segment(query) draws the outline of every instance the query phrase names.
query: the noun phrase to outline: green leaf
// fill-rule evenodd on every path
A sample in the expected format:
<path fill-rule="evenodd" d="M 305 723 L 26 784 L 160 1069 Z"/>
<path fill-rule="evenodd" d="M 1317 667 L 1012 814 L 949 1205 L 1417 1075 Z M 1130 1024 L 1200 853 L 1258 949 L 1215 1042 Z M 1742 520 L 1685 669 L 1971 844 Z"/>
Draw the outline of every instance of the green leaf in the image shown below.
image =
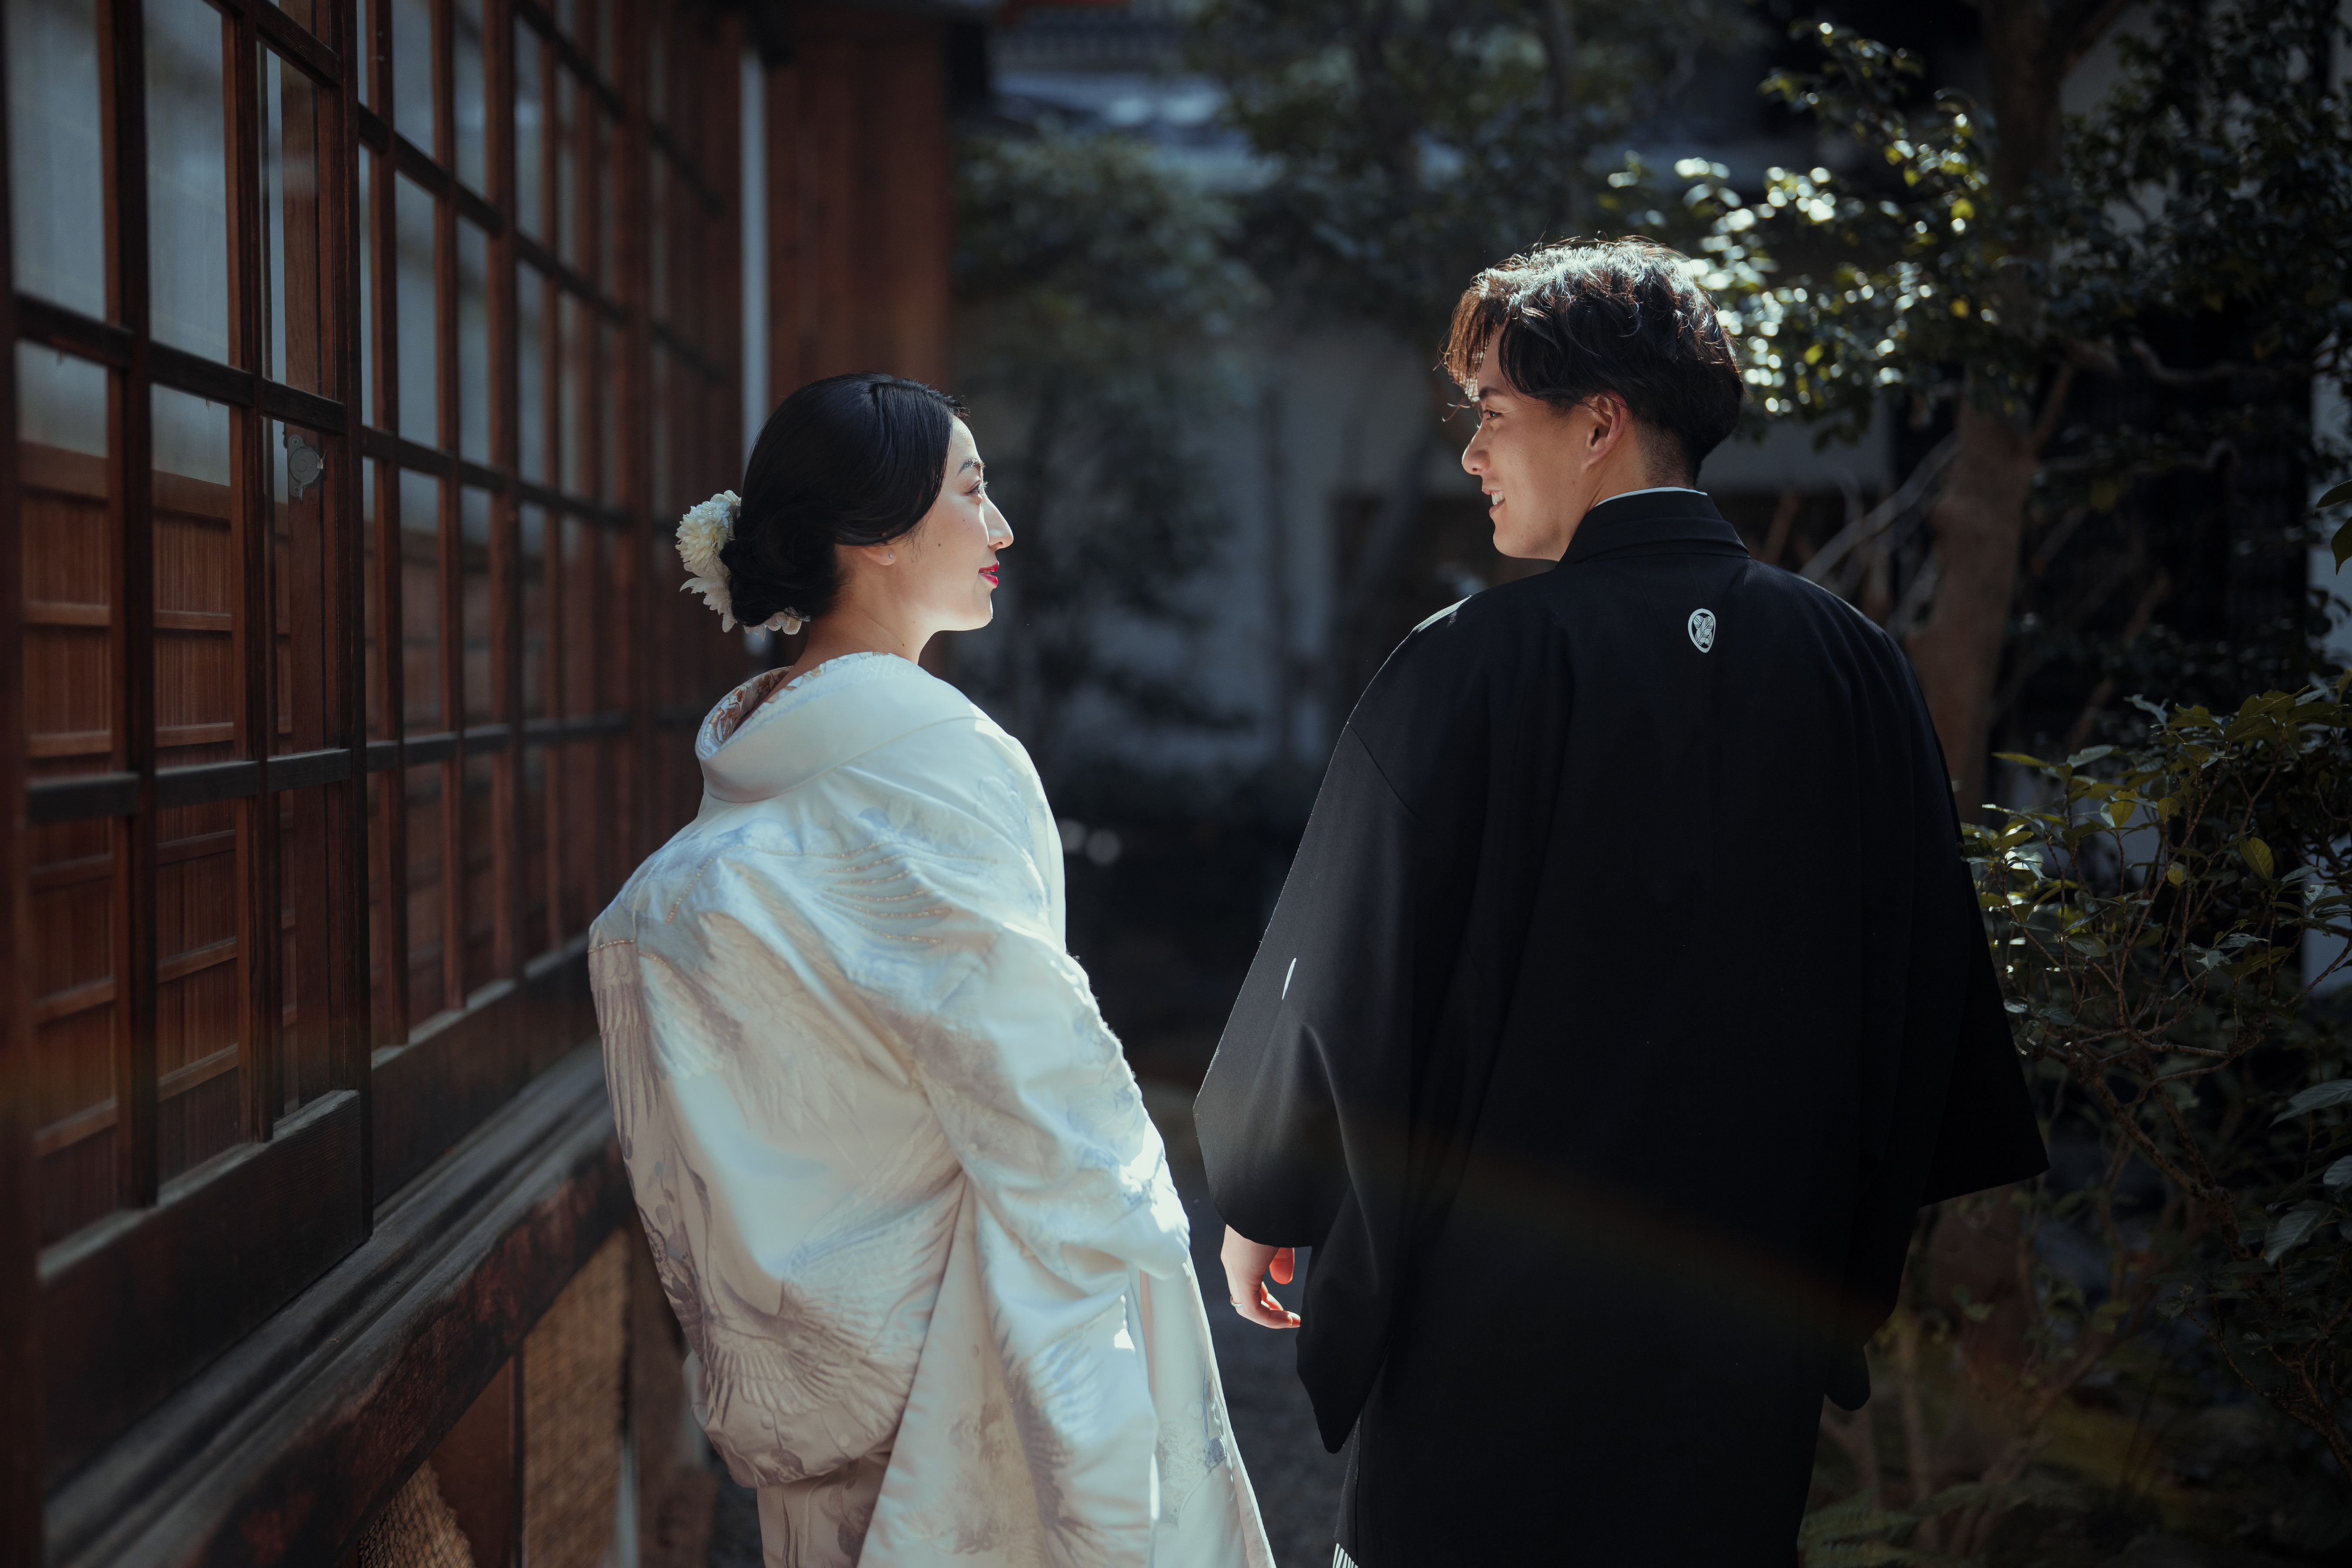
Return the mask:
<path fill-rule="evenodd" d="M 2348 521 L 2336 530 L 2331 540 L 2331 549 L 2336 568 L 2341 570 L 2348 560 L 2352 560 L 2352 521 Z"/>
<path fill-rule="evenodd" d="M 2240 853 L 2249 867 L 2265 881 L 2273 879 L 2274 863 L 2273 854 L 2266 843 L 2258 837 L 2248 837 L 2240 847 Z"/>
<path fill-rule="evenodd" d="M 2286 1109 L 2274 1118 L 2273 1125 L 2296 1116 L 2352 1102 L 2352 1079 L 2342 1079 L 2309 1087 L 2300 1091 L 2290 1100 Z"/>
<path fill-rule="evenodd" d="M 2334 486 L 2320 498 L 2316 505 L 2320 509 L 2352 501 L 2352 479 L 2347 479 Z"/>
<path fill-rule="evenodd" d="M 1883 1533 L 1895 1524 L 1912 1522 L 1908 1516 L 1898 1516 L 1876 1507 L 1867 1490 L 1835 1504 L 1815 1510 L 1803 1516 L 1799 1531 L 1799 1544 L 1805 1546 L 1873 1531 Z"/>
<path fill-rule="evenodd" d="M 2335 1217 L 2332 1205 L 2316 1200 L 2308 1200 L 2294 1206 L 2273 1226 L 2266 1239 L 2263 1257 L 2266 1262 L 2275 1263 L 2287 1252 L 2307 1241 L 2324 1224 Z"/>
<path fill-rule="evenodd" d="M 2328 1167 L 2322 1176 L 2322 1185 L 2332 1190 L 2352 1185 L 2352 1154 L 2337 1160 Z"/>
<path fill-rule="evenodd" d="M 2103 758 L 2112 753 L 2116 750 L 2113 746 L 2104 744 L 2084 749 L 2067 758 L 2067 766 L 2078 768 L 2087 763 Z"/>

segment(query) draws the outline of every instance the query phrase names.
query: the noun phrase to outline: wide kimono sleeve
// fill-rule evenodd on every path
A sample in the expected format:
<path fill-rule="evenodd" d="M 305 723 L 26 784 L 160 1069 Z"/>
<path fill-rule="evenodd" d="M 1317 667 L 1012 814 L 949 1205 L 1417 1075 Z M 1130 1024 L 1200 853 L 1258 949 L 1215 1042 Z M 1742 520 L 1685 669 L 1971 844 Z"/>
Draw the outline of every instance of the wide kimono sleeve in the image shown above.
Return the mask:
<path fill-rule="evenodd" d="M 1060 931 L 1060 866 L 1041 791 L 1010 740 L 975 737 L 966 731 L 953 748 L 895 747 L 873 762 L 887 813 L 869 818 L 857 849 L 833 861 L 822 905 L 845 976 L 903 1051 L 986 1213 L 1052 1274 L 1083 1297 L 1118 1290 L 1129 1268 L 1166 1279 L 1182 1273 L 1189 1257 L 1188 1226 L 1132 1073 Z"/>
<path fill-rule="evenodd" d="M 1962 857 L 1948 765 L 1915 677 L 1891 650 L 1885 653 L 1889 711 L 1882 724 L 1886 777 L 1871 792 L 1874 802 L 1910 830 L 1907 876 L 1895 878 L 1889 864 L 1876 868 L 1871 883 L 1875 903 L 1891 907 L 1896 888 L 1906 895 L 1907 951 L 1878 983 L 1895 1028 L 1864 1076 L 1861 1171 L 1840 1287 L 1843 1320 L 1834 1334 L 1826 1393 L 1843 1408 L 1857 1409 L 1870 1395 L 1864 1346 L 1895 1306 L 1918 1212 L 1923 1205 L 2034 1177 L 2048 1167 L 2046 1151 L 2019 1062 L 1974 885 Z M 1903 828 L 1892 821 L 1878 829 L 1880 842 L 1900 842 Z"/>
<path fill-rule="evenodd" d="M 1154 1532 L 1154 1475 L 1172 1481 L 1153 1390 L 1151 1282 L 1165 1279 L 1198 1317 L 1186 1219 L 1133 1077 L 1061 934 L 1058 843 L 1034 773 L 1008 739 L 951 723 L 870 761 L 878 807 L 858 816 L 857 848 L 833 860 L 826 902 L 847 978 L 919 1084 L 967 1180 L 948 1273 L 869 1543 L 897 1542 L 879 1561 L 932 1561 L 941 1541 L 980 1531 L 1007 1507 L 1003 1495 L 969 1496 L 958 1489 L 974 1464 L 961 1449 L 1013 1443 L 1020 1461 L 998 1474 L 1024 1476 L 1034 1504 L 1013 1511 L 1045 1531 L 1045 1560 L 1079 1564 L 1146 1562 Z"/>
<path fill-rule="evenodd" d="M 1297 855 L 1194 1106 L 1213 1200 L 1226 1224 L 1260 1244 L 1313 1247 L 1297 1357 L 1327 1446 L 1337 1452 L 1379 1372 L 1412 1239 L 1459 1176 L 1520 944 L 1505 934 L 1527 920 L 1567 709 L 1564 693 L 1544 688 L 1523 626 L 1496 625 L 1475 598 L 1418 628 L 1373 681 L 1339 740 Z"/>

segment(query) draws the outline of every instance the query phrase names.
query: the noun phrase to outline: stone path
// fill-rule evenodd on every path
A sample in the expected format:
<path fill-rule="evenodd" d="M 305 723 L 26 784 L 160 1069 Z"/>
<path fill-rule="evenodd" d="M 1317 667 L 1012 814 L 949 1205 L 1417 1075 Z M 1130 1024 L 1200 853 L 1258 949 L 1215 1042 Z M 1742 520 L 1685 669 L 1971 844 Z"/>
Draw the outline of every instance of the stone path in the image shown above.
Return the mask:
<path fill-rule="evenodd" d="M 1332 1559 L 1333 1530 L 1347 1456 L 1326 1453 L 1307 1395 L 1296 1378 L 1294 1335 L 1258 1327 L 1238 1316 L 1227 1300 L 1218 1253 L 1224 1227 L 1210 1204 L 1191 1119 L 1192 1089 L 1145 1079 L 1146 1102 L 1162 1133 L 1192 1227 L 1194 1263 L 1202 1286 L 1234 1435 L 1257 1496 L 1278 1568 L 1328 1568 Z M 1297 1310 L 1301 1288 L 1297 1281 L 1275 1291 L 1286 1306 Z"/>

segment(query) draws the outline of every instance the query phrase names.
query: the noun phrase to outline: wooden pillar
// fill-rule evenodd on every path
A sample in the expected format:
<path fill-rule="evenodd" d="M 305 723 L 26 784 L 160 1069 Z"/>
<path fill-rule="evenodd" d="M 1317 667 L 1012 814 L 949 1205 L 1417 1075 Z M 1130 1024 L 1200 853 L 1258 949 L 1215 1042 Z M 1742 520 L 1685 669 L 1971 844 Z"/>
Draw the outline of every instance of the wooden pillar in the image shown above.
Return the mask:
<path fill-rule="evenodd" d="M 769 228 L 771 389 L 777 399 L 814 378 L 877 369 L 945 386 L 952 372 L 950 334 L 951 163 L 946 120 L 945 27 L 925 18 L 806 5 L 792 11 L 794 58 L 768 73 L 766 125 Z"/>

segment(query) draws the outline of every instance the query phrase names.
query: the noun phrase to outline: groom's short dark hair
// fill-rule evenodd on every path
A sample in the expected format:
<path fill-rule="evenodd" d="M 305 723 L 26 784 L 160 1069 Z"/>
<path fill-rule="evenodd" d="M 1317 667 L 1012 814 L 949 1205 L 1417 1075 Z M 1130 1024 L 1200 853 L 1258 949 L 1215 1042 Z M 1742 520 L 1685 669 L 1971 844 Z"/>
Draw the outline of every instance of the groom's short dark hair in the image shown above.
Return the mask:
<path fill-rule="evenodd" d="M 1735 348 L 1687 258 L 1645 237 L 1556 242 L 1521 254 L 1479 273 L 1456 305 L 1443 364 L 1456 384 L 1469 384 L 1490 353 L 1519 391 L 1566 409 L 1604 391 L 1622 396 L 1633 417 L 1675 443 L 1685 478 L 1695 481 L 1702 460 L 1735 428 L 1744 389 Z"/>

